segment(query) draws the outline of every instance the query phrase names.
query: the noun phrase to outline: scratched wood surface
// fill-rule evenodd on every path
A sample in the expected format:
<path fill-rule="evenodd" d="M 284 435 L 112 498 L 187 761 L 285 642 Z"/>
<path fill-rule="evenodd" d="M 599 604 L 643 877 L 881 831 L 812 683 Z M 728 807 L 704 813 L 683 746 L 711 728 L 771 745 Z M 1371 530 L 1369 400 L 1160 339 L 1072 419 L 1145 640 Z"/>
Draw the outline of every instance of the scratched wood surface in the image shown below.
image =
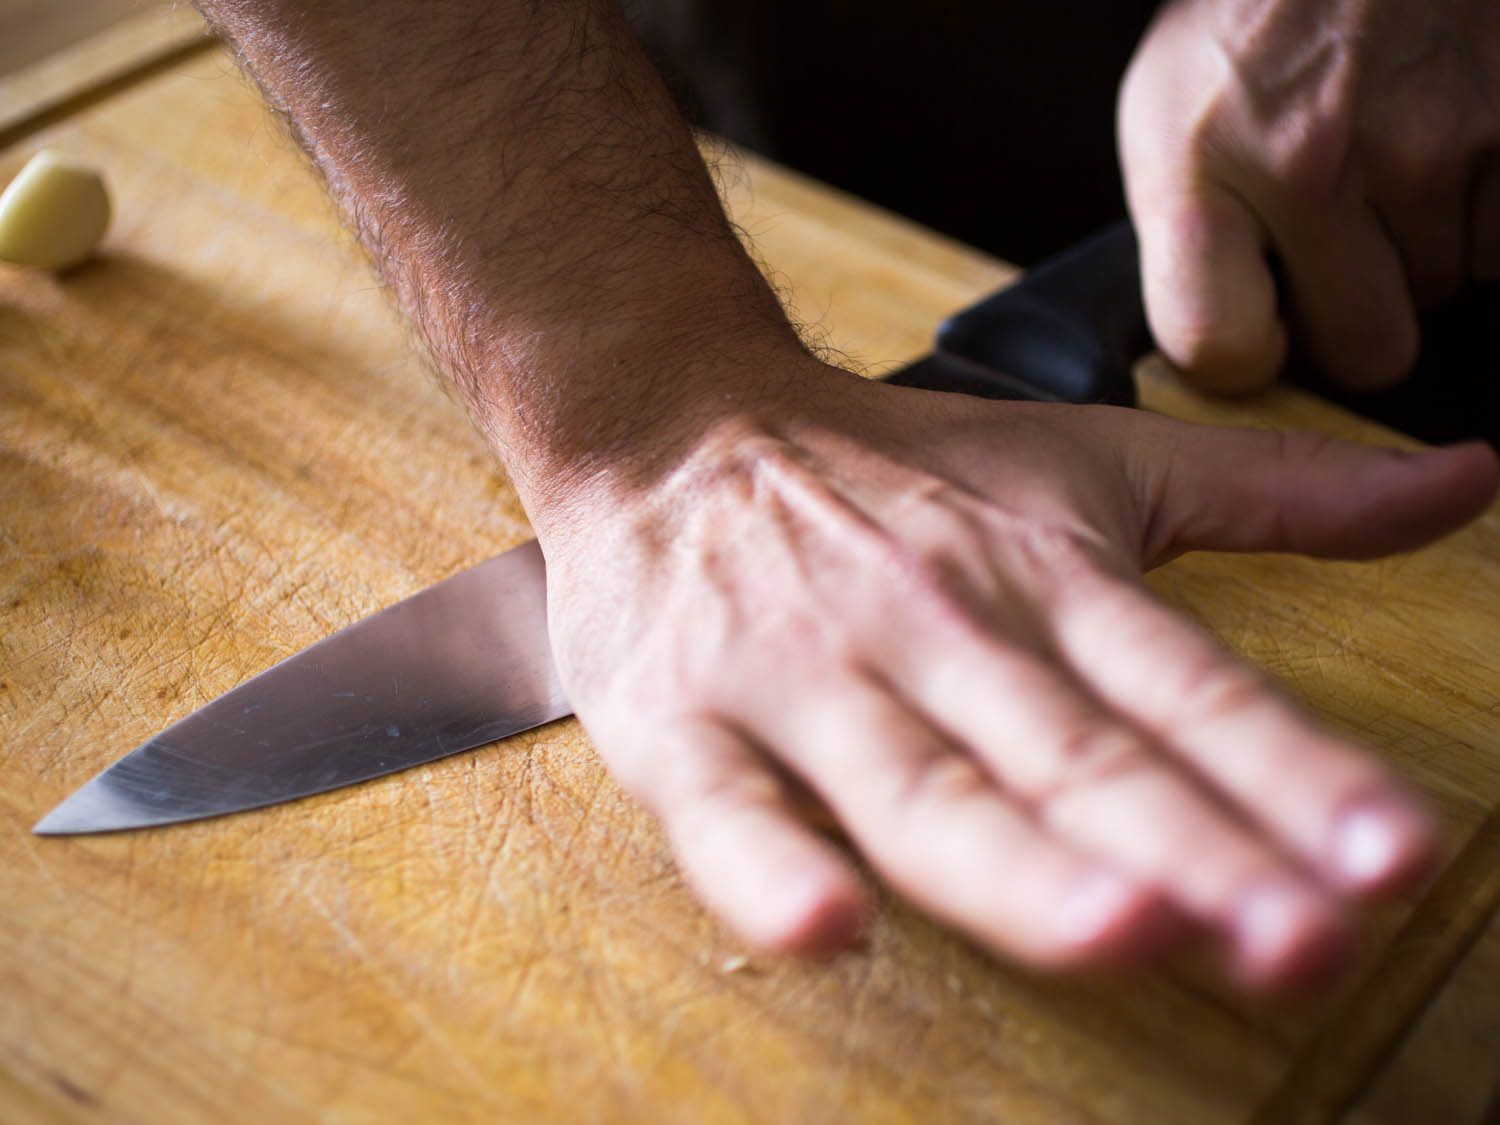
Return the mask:
<path fill-rule="evenodd" d="M 114 92 L 0 150 L 0 177 L 48 142 L 104 165 L 119 213 L 101 258 L 61 279 L 0 271 L 0 1120 L 30 1121 L 490 1120 L 1180 1122 L 1329 1120 L 1369 1093 L 1439 1001 L 1451 970 L 1494 912 L 1500 760 L 1500 513 L 1426 553 L 1368 566 L 1193 555 L 1156 575 L 1154 586 L 1336 723 L 1364 737 L 1431 794 L 1452 828 L 1455 860 L 1421 903 L 1373 919 L 1365 962 L 1336 997 L 1286 1011 L 1238 1003 L 1191 964 L 1150 979 L 1080 983 L 1037 980 L 998 964 L 895 902 L 885 904 L 868 950 L 819 966 L 752 956 L 699 911 L 673 872 L 656 829 L 612 785 L 572 721 L 339 793 L 234 818 L 111 837 L 39 839 L 27 828 L 58 799 L 147 735 L 326 633 L 527 537 L 525 516 L 457 407 L 439 391 L 303 164 L 223 54 L 213 50 Z M 876 369 L 919 354 L 938 320 L 1006 279 L 1004 267 L 762 163 L 726 166 L 725 193 L 804 321 L 854 360 Z M 1185 416 L 1390 437 L 1293 391 L 1234 406 L 1203 402 L 1154 365 L 1142 374 L 1151 406 Z M 1464 1017 L 1494 1027 L 1500 1003 Z"/>

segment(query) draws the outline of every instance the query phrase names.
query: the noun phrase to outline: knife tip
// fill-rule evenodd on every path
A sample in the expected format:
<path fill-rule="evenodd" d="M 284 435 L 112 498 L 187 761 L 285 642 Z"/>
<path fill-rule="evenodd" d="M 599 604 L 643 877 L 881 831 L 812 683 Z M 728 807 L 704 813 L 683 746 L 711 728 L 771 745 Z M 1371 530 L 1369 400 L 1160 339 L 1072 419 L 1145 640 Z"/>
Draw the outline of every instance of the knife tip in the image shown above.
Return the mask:
<path fill-rule="evenodd" d="M 70 802 L 65 800 L 39 820 L 31 829 L 33 834 L 43 836 L 69 835 L 97 831 L 95 827 L 85 824 L 69 807 Z"/>
<path fill-rule="evenodd" d="M 144 826 L 154 822 L 152 817 L 142 815 L 143 810 L 129 802 L 120 800 L 108 783 L 107 771 L 79 788 L 50 811 L 32 827 L 33 834 L 44 836 L 76 835 L 115 831 Z"/>

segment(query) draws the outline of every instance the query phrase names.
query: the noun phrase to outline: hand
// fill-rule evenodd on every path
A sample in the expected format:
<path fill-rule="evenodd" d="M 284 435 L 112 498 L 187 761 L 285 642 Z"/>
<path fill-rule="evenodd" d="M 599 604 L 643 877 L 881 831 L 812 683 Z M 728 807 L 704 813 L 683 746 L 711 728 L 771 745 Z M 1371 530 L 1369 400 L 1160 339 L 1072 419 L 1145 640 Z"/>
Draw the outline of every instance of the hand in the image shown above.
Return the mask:
<path fill-rule="evenodd" d="M 1323 368 L 1350 387 L 1376 388 L 1402 378 L 1414 362 L 1418 345 L 1416 310 L 1450 297 L 1468 278 L 1500 278 L 1500 5 L 1479 0 L 1376 0 L 1358 4 L 1327 0 L 1172 0 L 1160 12 L 1125 78 L 1119 108 L 1120 151 L 1131 209 L 1140 236 L 1146 303 L 1158 344 L 1194 381 L 1214 390 L 1243 391 L 1269 383 L 1284 360 L 1289 318 Z M 1287 308 L 1280 308 L 1268 254 L 1284 266 Z"/>
<path fill-rule="evenodd" d="M 726 410 L 683 452 L 624 483 L 582 485 L 532 510 L 548 561 L 552 636 L 566 689 L 617 779 L 659 816 L 695 891 L 749 941 L 777 950 L 826 950 L 854 940 L 870 904 L 850 859 L 797 815 L 802 793 L 822 801 L 869 864 L 901 894 L 1000 953 L 1036 967 L 1070 967 L 1154 954 L 1187 922 L 1216 936 L 1246 986 L 1276 988 L 1318 976 L 1344 954 L 1343 905 L 1411 882 L 1433 859 L 1433 827 L 1417 802 L 1377 762 L 1319 725 L 1271 684 L 1148 594 L 1139 572 L 1188 549 L 1286 550 L 1358 558 L 1414 547 L 1471 518 L 1495 492 L 1496 460 L 1485 446 L 1409 455 L 1298 435 L 1194 427 L 1135 411 L 989 402 L 881 386 L 806 361 L 789 390 Z"/>

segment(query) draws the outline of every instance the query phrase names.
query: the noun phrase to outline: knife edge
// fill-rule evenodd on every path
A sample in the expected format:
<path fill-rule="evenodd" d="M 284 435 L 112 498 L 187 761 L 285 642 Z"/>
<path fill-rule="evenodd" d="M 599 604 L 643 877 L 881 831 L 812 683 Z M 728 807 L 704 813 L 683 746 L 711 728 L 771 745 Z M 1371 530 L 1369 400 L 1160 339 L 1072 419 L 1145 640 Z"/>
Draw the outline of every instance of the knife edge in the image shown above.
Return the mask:
<path fill-rule="evenodd" d="M 169 824 L 259 808 L 368 780 L 496 741 L 568 715 L 571 710 L 553 665 L 547 636 L 545 570 L 540 548 L 533 540 L 460 573 L 347 627 L 266 670 L 155 735 L 91 779 L 40 820 L 32 829 L 41 836 L 101 832 Z"/>

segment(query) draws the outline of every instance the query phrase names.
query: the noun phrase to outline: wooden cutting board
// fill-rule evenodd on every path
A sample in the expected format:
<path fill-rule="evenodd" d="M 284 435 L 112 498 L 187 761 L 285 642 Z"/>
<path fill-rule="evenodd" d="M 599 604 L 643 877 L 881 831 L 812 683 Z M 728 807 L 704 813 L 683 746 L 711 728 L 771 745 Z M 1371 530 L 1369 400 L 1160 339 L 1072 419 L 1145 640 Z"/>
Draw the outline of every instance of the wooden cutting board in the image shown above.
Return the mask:
<path fill-rule="evenodd" d="M 568 722 L 365 785 L 248 815 L 116 837 L 41 839 L 28 826 L 83 781 L 134 744 L 278 659 L 529 534 L 524 514 L 460 411 L 437 387 L 312 175 L 218 48 L 123 79 L 8 126 L 0 177 L 46 142 L 108 169 L 119 213 L 101 258 L 62 279 L 0 271 L 0 1119 L 116 1122 L 353 1120 L 1004 1121 L 1009 1122 L 1327 1121 L 1359 1102 L 1362 1121 L 1396 1121 L 1413 1104 L 1479 1109 L 1492 1090 L 1481 1056 L 1431 1050 L 1431 1036 L 1500 1029 L 1500 997 L 1456 1007 L 1442 989 L 1500 900 L 1500 514 L 1422 554 L 1364 566 L 1282 558 L 1185 557 L 1152 579 L 1167 600 L 1196 616 L 1333 722 L 1373 744 L 1434 797 L 1452 829 L 1455 859 L 1415 907 L 1376 919 L 1361 969 L 1338 996 L 1294 1009 L 1263 1010 L 1229 996 L 1188 965 L 1160 977 L 1090 984 L 1029 978 L 976 951 L 893 901 L 884 906 L 869 949 L 822 965 L 751 956 L 693 905 L 659 836 L 602 771 L 578 725 Z M 724 164 L 734 214 L 776 270 L 797 313 L 827 342 L 877 370 L 924 350 L 938 320 L 1010 276 L 1002 265 L 757 160 Z M 1233 406 L 1187 393 L 1159 366 L 1143 374 L 1149 405 L 1185 417 L 1395 439 L 1294 391 Z"/>

